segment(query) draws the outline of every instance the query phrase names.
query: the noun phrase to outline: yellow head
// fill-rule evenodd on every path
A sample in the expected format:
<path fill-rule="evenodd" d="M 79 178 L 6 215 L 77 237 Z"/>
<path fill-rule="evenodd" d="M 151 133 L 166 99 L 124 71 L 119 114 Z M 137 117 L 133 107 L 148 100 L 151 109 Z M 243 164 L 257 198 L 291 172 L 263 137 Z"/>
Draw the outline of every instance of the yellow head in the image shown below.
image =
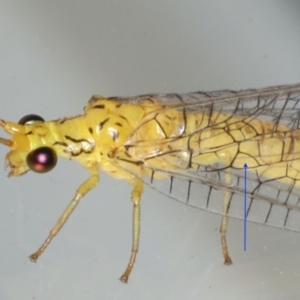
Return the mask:
<path fill-rule="evenodd" d="M 0 119 L 0 125 L 7 133 L 11 135 L 11 139 L 0 138 L 0 143 L 10 147 L 10 149 L 5 158 L 5 166 L 11 169 L 8 176 L 16 176 L 21 175 L 31 170 L 41 173 L 49 171 L 56 165 L 57 159 L 56 153 L 52 147 L 53 138 L 48 126 L 41 117 L 34 115 L 27 115 L 21 119 L 18 123 L 3 121 L 5 120 Z"/>

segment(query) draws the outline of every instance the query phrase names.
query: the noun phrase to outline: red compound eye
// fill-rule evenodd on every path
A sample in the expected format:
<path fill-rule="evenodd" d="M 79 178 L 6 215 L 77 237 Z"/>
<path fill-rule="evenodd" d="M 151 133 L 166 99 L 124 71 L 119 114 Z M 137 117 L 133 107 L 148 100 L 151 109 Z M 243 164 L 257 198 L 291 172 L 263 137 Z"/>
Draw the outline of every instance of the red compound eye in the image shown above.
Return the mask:
<path fill-rule="evenodd" d="M 44 122 L 44 119 L 41 117 L 37 115 L 33 114 L 28 114 L 30 115 L 27 115 L 20 119 L 21 120 L 17 123 L 23 125 L 27 125 L 32 124 L 36 122 Z"/>
<path fill-rule="evenodd" d="M 27 162 L 28 167 L 33 171 L 39 173 L 44 173 L 49 171 L 53 169 L 55 166 L 57 162 L 57 156 L 55 152 L 52 148 L 46 147 L 41 147 L 39 148 L 34 150 L 29 153 L 26 160 Z"/>

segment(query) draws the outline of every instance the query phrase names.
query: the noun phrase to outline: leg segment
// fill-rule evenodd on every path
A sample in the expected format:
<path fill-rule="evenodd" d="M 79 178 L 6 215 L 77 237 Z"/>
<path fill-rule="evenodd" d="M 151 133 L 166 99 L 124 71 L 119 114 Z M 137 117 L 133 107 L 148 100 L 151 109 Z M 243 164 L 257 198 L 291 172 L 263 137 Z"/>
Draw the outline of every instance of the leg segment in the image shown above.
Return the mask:
<path fill-rule="evenodd" d="M 42 254 L 53 238 L 59 231 L 65 223 L 71 214 L 85 194 L 96 186 L 99 180 L 99 175 L 98 168 L 97 164 L 93 164 L 85 168 L 90 172 L 90 177 L 84 182 L 80 186 L 77 190 L 74 197 L 68 205 L 54 226 L 46 239 L 43 244 L 39 247 L 37 251 L 30 255 L 29 257 L 31 261 L 36 262 L 39 256 Z"/>
<path fill-rule="evenodd" d="M 133 235 L 132 246 L 131 255 L 129 261 L 129 262 L 125 271 L 120 278 L 121 282 L 127 283 L 130 274 L 133 268 L 136 257 L 138 250 L 139 245 L 140 229 L 140 206 L 141 196 L 143 192 L 143 185 L 142 181 L 136 178 L 131 181 L 131 183 L 133 186 L 133 190 L 131 194 L 131 199 L 133 203 Z"/>
<path fill-rule="evenodd" d="M 232 261 L 229 255 L 227 246 L 226 235 L 227 225 L 228 221 L 228 217 L 227 215 L 232 195 L 230 191 L 225 190 L 224 193 L 224 197 L 223 214 L 220 229 L 221 239 L 222 251 L 224 259 L 224 264 L 228 265 L 232 264 Z M 226 173 L 225 176 L 225 181 L 228 186 L 230 186 L 232 180 L 231 175 L 230 173 Z"/>

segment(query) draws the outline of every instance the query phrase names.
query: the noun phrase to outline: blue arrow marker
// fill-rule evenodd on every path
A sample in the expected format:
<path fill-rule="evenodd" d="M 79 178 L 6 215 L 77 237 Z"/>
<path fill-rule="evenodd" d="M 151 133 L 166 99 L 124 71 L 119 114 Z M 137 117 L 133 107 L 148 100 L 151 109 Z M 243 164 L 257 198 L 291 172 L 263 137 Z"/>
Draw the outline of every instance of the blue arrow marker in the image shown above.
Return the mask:
<path fill-rule="evenodd" d="M 247 236 L 246 227 L 247 210 L 247 185 L 246 187 L 247 179 L 246 175 L 247 171 L 247 166 L 246 162 L 243 167 L 244 167 L 244 251 L 246 251 L 246 234 Z"/>

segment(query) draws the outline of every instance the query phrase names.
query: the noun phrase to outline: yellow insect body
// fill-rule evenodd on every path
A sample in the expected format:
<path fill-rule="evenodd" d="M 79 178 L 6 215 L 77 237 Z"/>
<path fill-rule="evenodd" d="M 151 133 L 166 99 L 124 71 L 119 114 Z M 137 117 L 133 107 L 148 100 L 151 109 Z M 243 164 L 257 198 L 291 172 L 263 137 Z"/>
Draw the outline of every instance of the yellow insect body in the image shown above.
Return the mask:
<path fill-rule="evenodd" d="M 242 193 L 240 188 L 234 184 L 243 176 L 238 173 L 247 164 L 254 177 L 251 179 L 256 187 L 247 194 L 254 199 L 267 203 L 270 207 L 265 214 L 265 220 L 260 222 L 267 224 L 274 205 L 285 209 L 284 222 L 280 227 L 284 227 L 299 231 L 296 226 L 292 227 L 289 217 L 290 211 L 300 211 L 298 203 L 290 203 L 284 199 L 277 199 L 260 194 L 259 189 L 262 185 L 280 182 L 288 186 L 286 190 L 276 187 L 278 193 L 288 190 L 288 198 L 292 195 L 300 197 L 297 191 L 300 187 L 300 129 L 295 125 L 298 119 L 291 113 L 288 118 L 284 115 L 291 100 L 294 104 L 294 112 L 300 97 L 300 85 L 294 85 L 236 92 L 225 91 L 208 93 L 195 93 L 184 95 L 148 95 L 130 98 L 104 98 L 100 96 L 93 96 L 86 107 L 83 115 L 46 122 L 39 119 L 30 123 L 20 120 L 20 124 L 0 120 L 0 126 L 13 137 L 9 140 L 0 137 L 0 142 L 10 147 L 10 151 L 6 156 L 6 166 L 10 167 L 9 177 L 20 175 L 32 169 L 39 172 L 48 170 L 43 168 L 44 159 L 57 155 L 78 161 L 90 173 L 90 177 L 78 188 L 73 199 L 63 213 L 40 248 L 29 257 L 35 262 L 66 221 L 83 196 L 99 182 L 99 168 L 116 178 L 128 181 L 133 187 L 131 198 L 133 205 L 133 238 L 132 253 L 127 267 L 120 279 L 126 283 L 132 269 L 138 249 L 140 218 L 140 202 L 143 191 L 143 181 L 147 176 L 150 180 L 180 178 L 188 183 L 187 202 L 191 196 L 193 183 L 203 183 L 211 187 L 224 190 L 224 201 L 223 208 L 215 211 L 223 216 L 220 230 L 225 263 L 231 263 L 226 244 L 227 217 L 233 215 L 229 209 L 234 195 Z M 206 207 L 199 206 L 199 208 L 210 210 L 209 206 L 210 196 L 209 191 Z M 50 158 L 51 168 L 55 165 L 56 158 Z M 252 201 L 248 208 L 248 213 L 251 209 Z"/>

